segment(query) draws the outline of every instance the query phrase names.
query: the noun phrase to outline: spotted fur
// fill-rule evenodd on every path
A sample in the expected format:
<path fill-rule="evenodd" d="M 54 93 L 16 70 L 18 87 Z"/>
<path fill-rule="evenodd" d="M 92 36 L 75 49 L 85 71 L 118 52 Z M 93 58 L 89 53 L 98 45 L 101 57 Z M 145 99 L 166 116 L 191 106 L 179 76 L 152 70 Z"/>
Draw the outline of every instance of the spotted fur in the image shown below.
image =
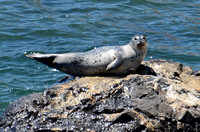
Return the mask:
<path fill-rule="evenodd" d="M 75 76 L 85 76 L 110 74 L 113 75 L 120 75 L 128 73 L 130 70 L 135 69 L 139 66 L 146 55 L 147 51 L 147 42 L 146 38 L 142 35 L 135 35 L 128 44 L 120 46 L 107 46 L 94 49 L 87 52 L 68 53 L 62 54 L 35 54 L 27 55 L 27 57 L 34 59 L 45 64 L 49 66 L 57 69 L 68 74 Z"/>

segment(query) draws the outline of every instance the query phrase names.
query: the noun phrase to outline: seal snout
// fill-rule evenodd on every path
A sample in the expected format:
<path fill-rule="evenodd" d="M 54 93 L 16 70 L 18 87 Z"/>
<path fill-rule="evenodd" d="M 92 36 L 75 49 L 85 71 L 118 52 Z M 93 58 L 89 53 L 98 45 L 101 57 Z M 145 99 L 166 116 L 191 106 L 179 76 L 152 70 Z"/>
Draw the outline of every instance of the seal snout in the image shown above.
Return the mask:
<path fill-rule="evenodd" d="M 140 47 L 143 46 L 147 43 L 140 41 L 142 42 L 140 42 L 137 44 L 139 48 Z"/>
<path fill-rule="evenodd" d="M 145 43 L 142 42 L 140 43 L 138 43 L 137 46 L 139 50 L 144 50 L 146 47 L 146 43 L 144 42 Z"/>
<path fill-rule="evenodd" d="M 145 37 L 140 37 L 140 38 L 137 43 L 138 47 L 140 47 L 145 46 L 146 42 L 146 41 Z"/>
<path fill-rule="evenodd" d="M 140 39 L 137 44 L 139 47 L 139 45 L 144 46 L 146 42 L 144 39 Z"/>

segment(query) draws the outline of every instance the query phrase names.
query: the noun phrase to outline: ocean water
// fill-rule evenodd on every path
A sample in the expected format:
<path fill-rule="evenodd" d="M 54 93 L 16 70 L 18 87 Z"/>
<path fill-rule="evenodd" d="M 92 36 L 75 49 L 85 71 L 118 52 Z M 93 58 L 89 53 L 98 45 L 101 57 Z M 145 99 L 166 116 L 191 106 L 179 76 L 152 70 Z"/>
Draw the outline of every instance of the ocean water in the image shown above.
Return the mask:
<path fill-rule="evenodd" d="M 10 0 L 0 0 L 0 87 L 0 115 L 4 112 L 5 108 L 13 101 L 23 96 L 37 92 L 41 92 L 45 89 L 53 85 L 67 75 L 28 58 L 24 55 L 35 52 L 44 53 L 54 53 L 81 52 L 90 50 L 96 47 L 116 45 L 122 45 L 128 43 L 133 35 L 138 34 L 143 34 L 147 37 L 149 45 L 148 49 L 148 53 L 145 60 L 154 59 L 163 59 L 175 61 L 188 65 L 194 70 L 200 71 L 200 1 L 194 0 L 187 1 L 185 0 L 124 0 L 73 0 L 50 0 L 46 1 L 42 0 L 22 0 L 18 1 Z"/>

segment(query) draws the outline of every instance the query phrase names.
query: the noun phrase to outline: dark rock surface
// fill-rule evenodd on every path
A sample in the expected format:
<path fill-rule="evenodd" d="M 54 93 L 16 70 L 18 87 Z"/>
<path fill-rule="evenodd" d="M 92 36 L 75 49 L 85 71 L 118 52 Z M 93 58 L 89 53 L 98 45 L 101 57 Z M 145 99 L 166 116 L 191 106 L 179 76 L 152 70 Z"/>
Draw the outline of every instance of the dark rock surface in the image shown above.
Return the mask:
<path fill-rule="evenodd" d="M 181 131 L 191 131 L 200 132 L 200 76 L 194 73 L 190 68 L 179 63 L 162 60 L 152 60 L 143 62 L 136 72 L 138 74 L 132 74 L 122 77 L 77 77 L 66 83 L 60 84 L 46 90 L 42 93 L 36 93 L 19 99 L 11 104 L 0 118 L 0 131 L 65 131 Z"/>

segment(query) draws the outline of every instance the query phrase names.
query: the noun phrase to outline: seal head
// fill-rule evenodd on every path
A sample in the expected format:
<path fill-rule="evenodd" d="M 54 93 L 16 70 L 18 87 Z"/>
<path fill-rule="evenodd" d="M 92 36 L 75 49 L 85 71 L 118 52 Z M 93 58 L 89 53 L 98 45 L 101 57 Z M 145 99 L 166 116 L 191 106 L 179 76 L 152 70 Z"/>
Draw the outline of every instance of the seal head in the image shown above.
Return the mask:
<path fill-rule="evenodd" d="M 142 49 L 146 47 L 143 47 L 147 44 L 147 40 L 145 36 L 143 35 L 134 35 L 131 40 L 130 43 L 131 47 L 133 48 L 137 48 Z"/>

